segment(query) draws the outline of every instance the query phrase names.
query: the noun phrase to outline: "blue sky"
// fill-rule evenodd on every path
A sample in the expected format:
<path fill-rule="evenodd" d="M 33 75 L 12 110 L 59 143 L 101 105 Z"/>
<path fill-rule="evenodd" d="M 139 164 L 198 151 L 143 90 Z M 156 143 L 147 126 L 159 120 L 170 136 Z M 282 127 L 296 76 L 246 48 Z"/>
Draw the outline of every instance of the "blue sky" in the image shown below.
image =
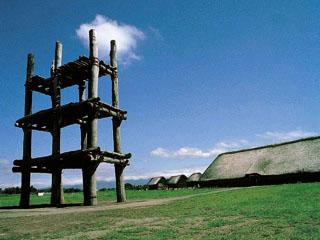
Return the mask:
<path fill-rule="evenodd" d="M 136 179 L 159 175 L 167 176 L 178 173 L 190 174 L 195 171 L 203 171 L 218 153 L 226 151 L 316 135 L 320 132 L 320 21 L 320 3 L 315 1 L 114 1 L 6 1 L 0 1 L 0 47 L 1 51 L 0 92 L 1 96 L 0 107 L 0 187 L 20 184 L 20 174 L 11 173 L 12 161 L 22 157 L 22 131 L 14 127 L 15 120 L 23 116 L 26 57 L 29 52 L 34 53 L 36 74 L 48 76 L 54 52 L 55 41 L 60 40 L 63 45 L 63 63 L 74 60 L 81 54 L 89 55 L 86 40 L 86 29 L 92 26 L 97 29 L 101 59 L 106 60 L 109 37 L 117 39 L 120 53 L 120 106 L 128 111 L 128 120 L 122 124 L 123 152 L 133 152 L 131 164 L 126 170 L 126 179 Z M 36 132 L 33 136 L 33 157 L 50 154 L 51 141 L 50 134 Z M 62 151 L 79 149 L 79 131 L 77 125 L 63 129 Z M 99 124 L 99 143 L 105 149 L 112 149 L 111 120 L 101 120 Z M 104 77 L 99 83 L 99 94 L 106 103 L 111 101 L 110 79 Z M 101 165 L 98 170 L 98 180 L 112 180 L 114 176 L 112 165 Z M 50 98 L 34 93 L 34 112 L 50 106 Z M 81 173 L 77 170 L 64 172 L 64 184 L 81 183 Z M 50 185 L 50 176 L 33 174 L 32 183 L 39 186 Z M 77 88 L 63 90 L 63 103 L 77 100 Z"/>

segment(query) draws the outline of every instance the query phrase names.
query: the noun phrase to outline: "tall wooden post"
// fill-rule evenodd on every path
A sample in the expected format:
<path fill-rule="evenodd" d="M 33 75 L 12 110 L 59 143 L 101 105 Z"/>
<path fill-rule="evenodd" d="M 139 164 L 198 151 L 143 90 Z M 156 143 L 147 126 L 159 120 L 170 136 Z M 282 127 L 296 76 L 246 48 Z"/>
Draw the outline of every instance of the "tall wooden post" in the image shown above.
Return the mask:
<path fill-rule="evenodd" d="M 56 42 L 54 64 L 52 74 L 53 72 L 52 93 L 52 107 L 57 110 L 61 104 L 61 88 L 60 84 L 59 79 L 56 72 L 57 68 L 61 66 L 62 58 L 62 45 L 60 42 Z M 57 166 L 53 169 L 52 176 L 51 202 L 52 205 L 58 206 L 64 203 L 64 199 L 62 179 L 62 171 L 61 167 L 59 163 L 60 159 L 56 158 Z M 52 134 L 52 156 L 56 156 L 60 154 L 60 139 L 61 135 L 60 124 L 60 116 L 58 111 L 56 111 L 53 121 Z"/>
<path fill-rule="evenodd" d="M 83 123 L 82 122 L 80 126 L 81 138 L 81 149 L 83 150 L 87 148 L 87 125 Z M 85 81 L 82 81 L 79 85 L 79 102 L 82 102 L 86 100 L 86 85 Z"/>
<path fill-rule="evenodd" d="M 119 108 L 119 88 L 117 70 L 117 64 L 116 41 L 112 40 L 110 44 L 111 44 L 110 51 L 110 63 L 111 67 L 115 68 L 112 75 L 111 74 L 112 86 L 112 104 L 115 108 Z M 123 170 L 124 172 L 125 165 L 121 164 L 115 164 L 116 191 L 117 193 L 117 202 L 125 202 L 126 200 L 124 181 Z M 120 127 L 121 121 L 117 118 L 113 117 L 112 121 L 113 123 L 113 134 L 114 148 L 114 152 L 121 153 L 121 142 Z"/>
<path fill-rule="evenodd" d="M 32 138 L 32 130 L 27 128 L 22 129 L 24 133 L 23 144 L 23 159 L 25 163 L 22 173 L 21 182 L 21 186 L 20 207 L 25 208 L 29 206 L 30 196 L 30 165 L 29 163 L 31 158 Z M 30 87 L 31 82 L 31 78 L 33 74 L 34 70 L 34 57 L 32 54 L 28 54 L 27 69 L 26 77 L 25 92 L 25 99 L 24 116 L 32 114 L 32 91 Z"/>
<path fill-rule="evenodd" d="M 90 76 L 88 86 L 88 99 L 98 97 L 98 87 L 99 67 L 98 50 L 96 37 L 96 33 L 94 29 L 89 30 L 90 64 Z M 84 183 L 83 181 L 84 199 L 84 205 L 97 205 L 96 188 L 96 175 L 95 173 L 96 167 L 91 163 L 89 161 L 83 169 L 83 177 Z M 92 116 L 88 121 L 87 147 L 89 148 L 98 147 L 97 130 L 97 116 Z"/>
<path fill-rule="evenodd" d="M 87 147 L 87 133 L 88 127 L 87 123 L 82 123 L 80 124 L 81 142 L 81 150 L 85 150 Z M 86 100 L 86 85 L 85 81 L 82 81 L 79 85 L 79 102 L 82 102 Z M 83 186 L 84 192 L 83 190 L 84 198 L 84 200 L 87 192 L 86 187 L 86 180 L 87 178 L 86 173 L 86 169 L 87 165 L 86 164 L 82 166 L 82 170 Z M 89 205 L 88 203 L 87 205 Z"/>

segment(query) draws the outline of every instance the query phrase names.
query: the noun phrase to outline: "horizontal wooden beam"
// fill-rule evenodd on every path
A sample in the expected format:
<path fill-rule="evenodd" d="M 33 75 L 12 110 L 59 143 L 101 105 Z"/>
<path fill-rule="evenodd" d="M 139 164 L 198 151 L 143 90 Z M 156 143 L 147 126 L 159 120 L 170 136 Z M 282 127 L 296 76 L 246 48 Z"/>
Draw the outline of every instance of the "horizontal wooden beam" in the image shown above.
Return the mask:
<path fill-rule="evenodd" d="M 26 83 L 30 88 L 32 91 L 36 91 L 42 93 L 46 95 L 51 95 L 51 85 L 52 83 L 48 81 L 44 78 L 38 75 L 36 75 L 32 77 L 30 82 Z"/>
<path fill-rule="evenodd" d="M 123 154 L 115 152 L 112 152 L 102 151 L 101 154 L 102 155 L 108 158 L 123 160 L 124 159 L 130 159 L 132 155 L 131 153 Z"/>
<path fill-rule="evenodd" d="M 106 163 L 115 164 L 127 165 L 129 164 L 129 160 L 127 159 L 114 159 L 106 157 L 102 157 L 102 158 L 97 160 L 97 161 Z"/>
<path fill-rule="evenodd" d="M 47 109 L 40 111 L 17 120 L 15 126 L 23 128 L 30 128 L 36 130 L 44 131 L 48 131 L 52 130 L 54 117 L 57 113 L 60 117 L 60 128 L 68 126 L 72 124 L 81 124 L 85 123 L 89 119 L 95 117 L 99 118 L 114 117 L 120 120 L 125 120 L 127 112 L 113 107 L 107 104 L 100 102 L 100 98 L 92 98 L 82 102 L 70 103 L 60 107 Z"/>
<path fill-rule="evenodd" d="M 52 173 L 52 171 L 48 169 L 44 168 L 30 167 L 29 170 L 31 173 Z M 24 171 L 26 169 L 23 167 L 14 166 L 12 169 L 12 171 L 16 173 L 16 172 L 20 172 L 20 173 Z"/>
<path fill-rule="evenodd" d="M 33 125 L 29 125 L 27 126 L 23 126 L 24 129 L 28 129 L 40 131 L 46 132 L 50 132 L 50 128 L 49 130 L 46 126 Z M 14 124 L 16 125 L 14 126 L 19 127 L 19 124 L 17 123 Z"/>
<path fill-rule="evenodd" d="M 98 148 L 88 148 L 90 149 L 71 151 L 59 154 L 54 156 L 50 155 L 42 157 L 32 158 L 29 161 L 31 165 L 37 165 L 39 166 L 43 164 L 45 165 L 49 164 L 55 164 L 57 160 L 62 160 L 66 161 L 74 159 L 81 159 L 90 157 L 92 155 L 97 154 L 100 152 L 100 148 L 96 147 Z M 14 160 L 13 163 L 14 165 L 21 166 L 25 165 L 26 161 L 24 160 Z"/>
<path fill-rule="evenodd" d="M 27 161 L 23 160 L 14 160 L 13 164 L 19 167 L 33 167 L 42 168 L 53 169 L 57 167 L 62 168 L 81 168 L 85 162 L 90 161 L 94 164 L 97 163 L 103 162 L 115 164 L 127 164 L 128 160 L 131 156 L 131 153 L 123 154 L 112 152 L 105 151 L 101 151 L 99 147 L 91 148 L 83 150 L 79 150 L 67 152 L 54 156 L 51 155 L 42 157 L 32 158 Z"/>

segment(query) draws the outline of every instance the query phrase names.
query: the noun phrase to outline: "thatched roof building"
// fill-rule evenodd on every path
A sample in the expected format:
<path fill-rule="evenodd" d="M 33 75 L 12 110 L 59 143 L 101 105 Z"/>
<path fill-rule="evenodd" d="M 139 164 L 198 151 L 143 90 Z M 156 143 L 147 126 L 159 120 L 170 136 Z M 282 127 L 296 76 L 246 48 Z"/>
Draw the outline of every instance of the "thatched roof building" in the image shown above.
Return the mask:
<path fill-rule="evenodd" d="M 237 151 L 224 153 L 220 154 L 204 172 L 200 180 L 202 186 L 228 186 L 243 185 L 270 184 L 303 181 L 320 181 L 320 137 L 311 137 L 288 142 Z"/>
<path fill-rule="evenodd" d="M 202 174 L 199 171 L 198 173 L 194 173 L 189 176 L 186 182 L 187 182 L 187 186 L 190 187 L 199 187 L 199 181 L 201 177 Z"/>
<path fill-rule="evenodd" d="M 160 176 L 159 177 L 155 177 L 151 178 L 149 182 L 147 184 L 149 190 L 162 189 L 166 189 L 167 187 L 167 181 L 164 177 Z"/>
<path fill-rule="evenodd" d="M 168 183 L 168 188 L 182 188 L 187 186 L 186 182 L 187 178 L 185 175 L 178 175 L 170 177 L 167 183 Z"/>

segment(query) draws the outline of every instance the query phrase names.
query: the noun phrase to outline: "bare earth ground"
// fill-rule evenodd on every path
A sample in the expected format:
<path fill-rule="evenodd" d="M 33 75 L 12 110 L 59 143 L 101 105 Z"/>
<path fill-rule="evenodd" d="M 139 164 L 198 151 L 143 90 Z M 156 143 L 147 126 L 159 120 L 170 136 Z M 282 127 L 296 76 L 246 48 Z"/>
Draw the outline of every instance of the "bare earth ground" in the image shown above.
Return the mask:
<path fill-rule="evenodd" d="M 48 207 L 29 209 L 0 209 L 0 215 L 7 217 L 34 216 L 46 215 L 59 214 L 64 214 L 78 212 L 80 213 L 87 212 L 104 211 L 117 209 L 134 208 L 146 207 L 151 206 L 165 204 L 170 203 L 174 201 L 181 200 L 203 195 L 214 194 L 229 191 L 236 190 L 240 188 L 232 188 L 210 192 L 194 194 L 185 196 L 157 199 L 146 200 L 134 201 L 129 201 L 125 203 L 117 203 L 103 202 L 96 206 L 75 206 L 59 208 L 53 207 Z"/>

